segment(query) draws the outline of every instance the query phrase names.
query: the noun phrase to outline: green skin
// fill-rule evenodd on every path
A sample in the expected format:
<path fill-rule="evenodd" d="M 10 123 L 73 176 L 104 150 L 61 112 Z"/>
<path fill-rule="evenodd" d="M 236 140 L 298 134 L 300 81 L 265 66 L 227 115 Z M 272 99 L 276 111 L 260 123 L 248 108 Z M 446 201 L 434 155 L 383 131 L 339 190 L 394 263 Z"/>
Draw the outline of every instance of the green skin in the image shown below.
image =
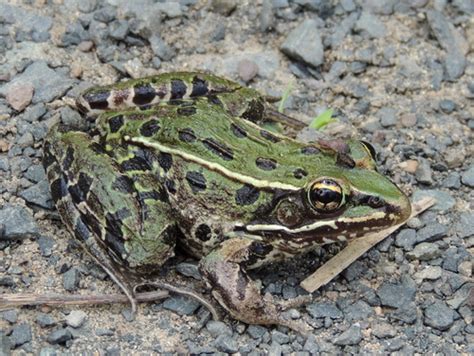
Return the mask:
<path fill-rule="evenodd" d="M 262 294 L 257 284 L 249 278 L 246 270 L 303 253 L 321 244 L 355 238 L 367 232 L 395 225 L 407 219 L 411 210 L 409 200 L 393 183 L 375 170 L 375 163 L 367 144 L 357 141 L 326 141 L 307 145 L 284 136 L 263 130 L 259 125 L 267 119 L 286 120 L 284 116 L 276 114 L 258 92 L 213 75 L 191 72 L 187 73 L 171 73 L 90 90 L 78 98 L 79 107 L 85 111 L 106 110 L 96 121 L 99 136 L 93 139 L 88 134 L 54 126 L 46 139 L 44 163 L 56 205 L 65 224 L 86 249 L 133 300 L 133 276 L 154 272 L 172 255 L 176 244 L 180 244 L 191 254 L 200 259 L 200 269 L 214 296 L 235 318 L 251 324 L 280 324 L 302 331 L 301 325 L 282 317 L 281 310 L 302 303 L 306 298 L 283 302 Z M 154 90 L 161 88 L 168 93 L 146 110 L 136 108 L 131 98 L 152 83 Z M 334 203 L 323 205 L 311 193 L 314 184 L 324 180 L 335 184 Z M 204 83 L 207 89 L 197 95 L 189 95 L 197 82 Z M 176 99 L 170 98 L 176 89 L 176 82 L 187 90 Z M 287 123 L 293 125 L 295 121 L 289 117 Z"/>

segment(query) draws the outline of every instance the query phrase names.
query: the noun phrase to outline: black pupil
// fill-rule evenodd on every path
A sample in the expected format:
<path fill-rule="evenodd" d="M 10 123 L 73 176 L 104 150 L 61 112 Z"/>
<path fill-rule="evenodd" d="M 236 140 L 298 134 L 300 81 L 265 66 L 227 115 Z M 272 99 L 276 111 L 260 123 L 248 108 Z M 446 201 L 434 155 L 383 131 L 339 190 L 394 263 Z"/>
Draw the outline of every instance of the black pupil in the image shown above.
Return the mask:
<path fill-rule="evenodd" d="M 314 190 L 311 194 L 311 198 L 313 201 L 317 201 L 326 204 L 333 202 L 340 202 L 341 197 L 340 193 L 334 191 L 330 189 L 324 188 Z"/>

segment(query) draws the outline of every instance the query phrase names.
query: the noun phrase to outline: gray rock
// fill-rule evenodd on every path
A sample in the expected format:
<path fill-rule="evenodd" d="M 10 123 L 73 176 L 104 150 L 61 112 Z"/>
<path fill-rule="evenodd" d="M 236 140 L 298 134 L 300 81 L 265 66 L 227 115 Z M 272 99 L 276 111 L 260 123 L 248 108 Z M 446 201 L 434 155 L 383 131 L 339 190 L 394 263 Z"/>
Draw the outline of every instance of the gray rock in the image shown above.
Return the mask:
<path fill-rule="evenodd" d="M 365 31 L 369 36 L 369 38 L 380 38 L 385 36 L 387 31 L 385 26 L 376 15 L 366 11 L 363 11 L 355 25 L 354 28 L 357 31 Z"/>
<path fill-rule="evenodd" d="M 11 345 L 8 337 L 1 331 L 0 332 L 0 355 L 5 356 L 10 356 L 11 354 L 11 350 L 10 352 L 11 346 Z"/>
<path fill-rule="evenodd" d="M 360 327 L 356 325 L 352 325 L 349 329 L 343 332 L 343 333 L 333 339 L 335 340 L 331 341 L 336 345 L 344 346 L 349 345 L 357 345 L 362 340 L 362 336 L 361 329 Z"/>
<path fill-rule="evenodd" d="M 461 181 L 463 184 L 472 188 L 474 188 L 474 165 L 470 167 L 466 171 L 462 173 L 461 180 Z"/>
<path fill-rule="evenodd" d="M 462 36 L 442 13 L 436 10 L 429 10 L 427 13 L 427 19 L 433 33 L 443 49 L 445 50 L 447 54 L 445 60 L 445 68 L 448 80 L 454 80 L 460 77 L 464 72 L 466 64 L 465 52 L 468 46 L 465 40 Z"/>
<path fill-rule="evenodd" d="M 229 353 L 236 353 L 239 349 L 237 342 L 231 336 L 227 335 L 219 335 L 214 342 L 215 347 L 220 351 L 222 352 Z"/>
<path fill-rule="evenodd" d="M 12 332 L 10 336 L 10 342 L 14 349 L 32 340 L 32 336 L 30 324 L 22 323 L 13 328 Z"/>
<path fill-rule="evenodd" d="M 68 106 L 65 106 L 60 109 L 61 119 L 62 123 L 68 126 L 79 129 L 86 129 L 87 125 L 87 121 L 83 118 L 81 116 L 77 111 Z"/>
<path fill-rule="evenodd" d="M 67 325 L 68 325 L 74 328 L 78 328 L 82 326 L 86 320 L 87 319 L 87 315 L 84 311 L 78 310 L 72 310 L 65 320 Z"/>
<path fill-rule="evenodd" d="M 78 270 L 74 267 L 73 267 L 63 274 L 63 285 L 64 289 L 71 292 L 76 290 L 79 284 L 80 280 L 80 274 Z"/>
<path fill-rule="evenodd" d="M 11 276 L 7 275 L 9 276 L 4 276 L 0 277 L 0 286 L 7 287 L 16 287 L 16 285 L 15 281 L 12 276 Z"/>
<path fill-rule="evenodd" d="M 417 318 L 417 310 L 415 302 L 411 302 L 404 305 L 403 305 L 390 314 L 391 319 L 399 320 L 407 324 L 412 324 L 416 322 Z"/>
<path fill-rule="evenodd" d="M 409 260 L 414 260 L 427 261 L 439 257 L 441 254 L 441 252 L 438 245 L 431 243 L 424 242 L 415 246 L 413 250 L 407 253 L 406 255 Z"/>
<path fill-rule="evenodd" d="M 3 236 L 0 236 L 0 240 L 3 239 L 16 238 L 19 236 L 35 235 L 39 232 L 38 227 L 32 216 L 26 208 L 16 205 L 6 204 L 0 211 L 0 226 L 4 225 L 4 231 Z"/>
<path fill-rule="evenodd" d="M 355 10 L 356 9 L 356 5 L 354 1 L 355 0 L 341 0 L 340 3 L 341 7 L 347 12 L 351 12 Z"/>
<path fill-rule="evenodd" d="M 276 330 L 273 330 L 271 333 L 271 337 L 272 341 L 277 343 L 280 345 L 287 344 L 290 342 L 290 338 L 288 335 Z"/>
<path fill-rule="evenodd" d="M 442 224 L 438 223 L 432 223 L 419 230 L 417 233 L 416 241 L 417 243 L 422 242 L 432 242 L 438 240 L 442 238 L 446 235 L 448 231 L 448 227 Z"/>
<path fill-rule="evenodd" d="M 293 30 L 289 34 L 281 46 L 282 51 L 291 58 L 302 61 L 311 66 L 316 67 L 322 64 L 323 62 L 324 51 L 319 29 L 317 21 L 312 19 L 307 19 Z"/>
<path fill-rule="evenodd" d="M 253 339 L 257 339 L 262 338 L 265 333 L 267 333 L 267 329 L 265 327 L 258 325 L 249 325 L 247 332 Z"/>
<path fill-rule="evenodd" d="M 15 76 L 14 79 L 7 84 L 0 88 L 0 95 L 5 95 L 9 91 L 11 87 L 20 84 L 32 84 L 35 89 L 32 102 L 35 104 L 41 102 L 49 102 L 63 95 L 72 85 L 74 82 L 61 72 L 52 69 L 43 61 L 35 61 L 25 69 L 25 71 L 19 75 Z"/>
<path fill-rule="evenodd" d="M 407 283 L 400 283 L 396 284 L 385 282 L 377 289 L 377 294 L 380 299 L 381 305 L 390 307 L 395 308 L 399 308 L 406 304 L 414 301 L 416 291 L 415 287 Z"/>
<path fill-rule="evenodd" d="M 334 32 L 329 36 L 329 42 L 332 48 L 337 48 L 343 41 L 346 36 L 351 32 L 355 25 L 358 19 L 358 13 L 352 13 L 345 18 L 334 28 Z"/>
<path fill-rule="evenodd" d="M 98 328 L 95 330 L 95 334 L 98 336 L 113 336 L 115 334 L 114 330 L 109 329 L 105 328 Z"/>
<path fill-rule="evenodd" d="M 397 0 L 363 0 L 362 5 L 363 9 L 367 11 L 372 13 L 386 15 L 390 15 L 393 13 L 394 7 L 397 2 Z"/>
<path fill-rule="evenodd" d="M 44 328 L 52 326 L 56 324 L 55 320 L 53 319 L 51 315 L 43 313 L 39 313 L 36 318 L 36 323 L 42 328 Z"/>
<path fill-rule="evenodd" d="M 451 298 L 447 300 L 447 304 L 453 309 L 457 309 L 463 305 L 467 304 L 468 299 L 470 296 L 474 287 L 473 283 L 465 283 L 462 287 L 457 290 Z"/>
<path fill-rule="evenodd" d="M 1 157 L 0 160 L 0 170 L 6 172 L 8 172 L 10 170 L 10 166 L 9 161 L 7 157 Z"/>
<path fill-rule="evenodd" d="M 212 0 L 211 3 L 211 10 L 225 16 L 229 16 L 235 9 L 237 7 L 238 1 L 232 0 Z"/>
<path fill-rule="evenodd" d="M 119 20 L 111 23 L 109 26 L 110 31 L 109 34 L 110 37 L 116 40 L 123 40 L 127 37 L 129 30 L 129 26 L 127 21 L 123 20 Z"/>
<path fill-rule="evenodd" d="M 453 112 L 456 108 L 456 103 L 453 101 L 448 99 L 444 99 L 439 102 L 439 107 L 444 113 L 449 114 Z"/>
<path fill-rule="evenodd" d="M 305 345 L 304 343 L 303 349 L 304 351 L 308 351 L 311 355 L 315 355 L 320 352 L 320 348 L 319 346 L 316 338 L 315 335 L 311 334 L 310 334 L 306 340 Z"/>
<path fill-rule="evenodd" d="M 442 268 L 438 266 L 427 266 L 427 267 L 415 273 L 413 277 L 417 280 L 419 281 L 428 280 L 435 280 L 440 278 L 442 274 Z"/>
<path fill-rule="evenodd" d="M 328 317 L 332 319 L 340 319 L 344 316 L 342 312 L 334 303 L 330 302 L 323 302 L 319 303 L 316 303 L 305 306 L 308 312 L 313 318 L 324 318 Z"/>
<path fill-rule="evenodd" d="M 29 180 L 35 183 L 37 183 L 41 181 L 46 179 L 46 176 L 45 171 L 42 165 L 38 164 L 39 165 L 33 165 L 28 168 L 24 176 Z"/>
<path fill-rule="evenodd" d="M 163 302 L 163 308 L 173 311 L 181 315 L 191 315 L 197 310 L 200 305 L 199 302 L 193 299 L 181 296 L 182 295 L 178 295 L 167 299 Z"/>
<path fill-rule="evenodd" d="M 230 327 L 224 323 L 224 322 L 211 320 L 206 324 L 206 328 L 212 336 L 213 337 L 215 338 L 220 335 L 227 335 L 232 336 L 233 333 Z"/>
<path fill-rule="evenodd" d="M 431 197 L 435 198 L 437 202 L 434 206 L 429 209 L 436 211 L 446 211 L 450 209 L 454 206 L 456 202 L 454 198 L 452 197 L 450 193 L 439 190 L 417 190 L 413 195 L 413 201 L 417 201 L 425 197 Z"/>
<path fill-rule="evenodd" d="M 397 235 L 395 241 L 395 245 L 399 247 L 402 247 L 405 251 L 409 251 L 412 250 L 417 240 L 416 239 L 417 235 L 415 230 L 413 229 L 402 229 Z"/>
<path fill-rule="evenodd" d="M 459 189 L 461 186 L 461 177 L 459 173 L 455 172 L 450 172 L 447 177 L 444 181 L 443 183 L 444 187 L 454 189 Z"/>
<path fill-rule="evenodd" d="M 73 337 L 72 333 L 67 329 L 66 328 L 62 328 L 51 332 L 47 337 L 47 342 L 54 345 L 55 344 L 64 344 L 68 341 L 72 339 Z"/>
<path fill-rule="evenodd" d="M 459 215 L 458 220 L 454 226 L 454 228 L 458 237 L 462 238 L 466 238 L 474 235 L 474 224 L 472 223 L 474 220 L 474 213 L 472 212 L 464 212 Z"/>
<path fill-rule="evenodd" d="M 0 4 L 0 19 L 6 19 L 8 23 L 16 23 L 17 36 L 20 32 L 27 35 L 25 40 L 30 39 L 34 40 L 37 42 L 43 42 L 49 39 L 49 31 L 52 27 L 53 21 L 51 17 L 43 16 L 38 13 L 38 11 L 29 11 L 19 6 L 8 5 L 4 2 Z"/>
<path fill-rule="evenodd" d="M 376 337 L 380 339 L 385 338 L 392 338 L 396 336 L 397 334 L 397 330 L 391 325 L 387 323 L 381 322 L 376 322 L 372 327 L 372 334 L 376 336 Z"/>
<path fill-rule="evenodd" d="M 442 331 L 447 330 L 453 325 L 454 321 L 454 311 L 447 306 L 445 302 L 439 300 L 427 307 L 424 311 L 424 323 L 429 326 Z"/>
<path fill-rule="evenodd" d="M 149 39 L 152 49 L 156 56 L 157 56 L 164 61 L 170 61 L 176 54 L 174 50 L 167 44 L 164 42 L 162 38 L 158 35 L 154 35 Z"/>
<path fill-rule="evenodd" d="M 52 209 L 54 207 L 51 195 L 50 194 L 49 184 L 45 179 L 24 190 L 19 193 L 19 196 L 29 203 L 48 209 Z"/>
<path fill-rule="evenodd" d="M 116 19 L 117 13 L 117 11 L 115 7 L 111 6 L 106 6 L 102 8 L 95 12 L 93 16 L 94 20 L 105 23 L 107 23 L 111 22 Z"/>
<path fill-rule="evenodd" d="M 53 250 L 55 242 L 52 238 L 44 236 L 40 236 L 37 240 L 40 250 L 42 256 L 47 257 L 51 256 L 53 252 Z"/>
<path fill-rule="evenodd" d="M 77 7 L 79 11 L 80 11 L 83 13 L 88 13 L 92 12 L 96 9 L 97 5 L 97 0 L 80 0 L 82 1 L 78 1 Z"/>
<path fill-rule="evenodd" d="M 373 314 L 373 311 L 371 307 L 365 302 L 361 300 L 359 300 L 354 303 L 343 308 L 344 316 L 345 314 L 345 319 L 349 321 L 350 322 L 358 320 L 360 321 L 367 320 L 368 317 Z"/>
<path fill-rule="evenodd" d="M 156 8 L 163 13 L 166 17 L 170 18 L 174 18 L 182 16 L 182 12 L 180 4 L 177 2 L 170 2 L 166 1 L 168 2 L 159 2 L 156 4 Z"/>
<path fill-rule="evenodd" d="M 263 0 L 261 9 L 260 14 L 260 32 L 264 32 L 270 29 L 274 26 L 274 16 L 273 11 L 272 4 L 271 0 Z"/>
<path fill-rule="evenodd" d="M 13 310 L 7 310 L 1 313 L 3 319 L 12 324 L 16 323 L 18 319 L 18 314 L 17 310 L 11 309 Z"/>
<path fill-rule="evenodd" d="M 179 263 L 176 267 L 177 272 L 178 272 L 183 275 L 189 277 L 191 277 L 197 280 L 201 280 L 202 278 L 198 268 L 198 265 L 195 263 L 182 262 L 184 263 Z"/>
<path fill-rule="evenodd" d="M 432 171 L 429 163 L 426 159 L 420 158 L 419 160 L 419 164 L 416 170 L 415 175 L 416 178 L 418 182 L 423 184 L 432 185 L 433 183 Z"/>
<path fill-rule="evenodd" d="M 396 125 L 397 121 L 397 111 L 394 109 L 390 107 L 382 107 L 382 108 L 378 110 L 377 115 L 383 127 L 388 127 Z"/>

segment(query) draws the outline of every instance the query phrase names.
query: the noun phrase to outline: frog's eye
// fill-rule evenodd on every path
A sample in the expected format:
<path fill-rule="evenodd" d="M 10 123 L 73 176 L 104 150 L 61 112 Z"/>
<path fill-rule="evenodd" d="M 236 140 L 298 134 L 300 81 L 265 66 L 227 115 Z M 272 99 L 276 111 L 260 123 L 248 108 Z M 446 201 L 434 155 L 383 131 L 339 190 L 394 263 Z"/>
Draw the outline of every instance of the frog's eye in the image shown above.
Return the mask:
<path fill-rule="evenodd" d="M 369 143 L 365 141 L 360 141 L 360 142 L 365 148 L 370 155 L 375 162 L 376 160 L 376 155 L 377 153 L 374 147 Z"/>
<path fill-rule="evenodd" d="M 335 211 L 341 207 L 345 202 L 345 198 L 344 193 L 341 186 L 335 181 L 330 179 L 323 179 L 314 183 L 313 183 L 308 192 L 308 198 L 310 203 L 312 207 L 318 211 L 328 213 Z"/>

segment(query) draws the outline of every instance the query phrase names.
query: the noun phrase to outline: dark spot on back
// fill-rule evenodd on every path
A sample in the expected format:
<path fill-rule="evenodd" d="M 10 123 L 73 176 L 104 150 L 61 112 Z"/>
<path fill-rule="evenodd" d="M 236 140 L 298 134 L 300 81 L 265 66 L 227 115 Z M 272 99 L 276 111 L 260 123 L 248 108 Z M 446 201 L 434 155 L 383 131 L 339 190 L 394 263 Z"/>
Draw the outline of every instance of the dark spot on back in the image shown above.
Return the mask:
<path fill-rule="evenodd" d="M 170 100 L 182 99 L 186 93 L 187 88 L 185 84 L 182 80 L 176 79 L 175 79 L 171 81 L 171 95 Z"/>
<path fill-rule="evenodd" d="M 127 193 L 132 193 L 135 191 L 134 186 L 133 180 L 130 178 L 124 175 L 119 175 L 114 181 L 111 188 L 122 193 L 129 194 Z"/>
<path fill-rule="evenodd" d="M 267 171 L 274 170 L 277 166 L 277 164 L 275 160 L 268 158 L 264 158 L 260 157 L 256 159 L 256 166 L 261 169 Z"/>
<path fill-rule="evenodd" d="M 267 140 L 271 142 L 276 143 L 280 141 L 280 138 L 279 138 L 275 136 L 269 132 L 265 130 L 261 130 L 260 133 L 261 136 Z"/>
<path fill-rule="evenodd" d="M 140 131 L 141 134 L 146 137 L 150 137 L 160 130 L 160 128 L 158 120 L 154 119 L 153 119 L 146 122 L 141 126 Z"/>
<path fill-rule="evenodd" d="M 206 180 L 204 176 L 199 172 L 195 171 L 188 171 L 186 175 L 186 179 L 193 192 L 194 193 L 198 193 L 197 192 L 206 190 L 207 186 L 206 185 Z"/>
<path fill-rule="evenodd" d="M 258 122 L 262 119 L 264 111 L 264 106 L 262 100 L 254 99 L 256 100 L 251 100 L 248 104 L 247 110 L 243 112 L 241 116 L 246 119 L 253 122 Z"/>
<path fill-rule="evenodd" d="M 239 138 L 243 138 L 247 136 L 247 132 L 241 127 L 233 123 L 232 123 L 230 127 L 231 127 L 231 130 L 234 135 Z"/>
<path fill-rule="evenodd" d="M 90 190 L 93 180 L 93 178 L 83 172 L 80 172 L 77 184 L 79 188 L 82 192 L 82 194 L 86 197 Z"/>
<path fill-rule="evenodd" d="M 122 115 L 118 115 L 109 119 L 109 125 L 111 133 L 113 133 L 118 132 L 121 127 L 122 127 L 124 123 L 124 119 Z"/>
<path fill-rule="evenodd" d="M 320 149 L 314 146 L 307 146 L 302 148 L 301 149 L 301 153 L 305 154 L 306 155 L 320 154 L 321 153 Z"/>
<path fill-rule="evenodd" d="M 86 94 L 83 96 L 84 100 L 88 103 L 91 109 L 103 110 L 108 108 L 108 101 L 107 101 L 110 95 L 110 91 L 109 90 L 105 90 L 103 91 Z"/>
<path fill-rule="evenodd" d="M 52 164 L 56 162 L 55 156 L 51 153 L 50 149 L 50 145 L 47 141 L 44 146 L 43 153 L 43 161 L 42 159 L 43 166 L 45 170 L 46 171 Z"/>
<path fill-rule="evenodd" d="M 304 178 L 308 174 L 305 170 L 301 168 L 298 168 L 293 171 L 294 178 L 300 179 Z"/>
<path fill-rule="evenodd" d="M 56 203 L 61 199 L 66 196 L 68 192 L 67 188 L 67 184 L 65 180 L 61 177 L 53 181 L 50 185 L 51 195 L 54 202 Z"/>
<path fill-rule="evenodd" d="M 90 213 L 90 212 L 86 211 L 85 213 L 81 213 L 81 218 L 85 225 L 100 239 L 102 235 L 101 225 L 95 216 Z"/>
<path fill-rule="evenodd" d="M 192 91 L 190 97 L 203 96 L 207 94 L 209 89 L 208 88 L 207 82 L 201 78 L 197 76 L 195 76 L 192 81 L 193 87 L 192 86 Z"/>
<path fill-rule="evenodd" d="M 165 186 L 167 190 L 170 194 L 174 194 L 176 193 L 176 189 L 174 181 L 167 179 L 165 182 Z"/>
<path fill-rule="evenodd" d="M 202 141 L 203 145 L 209 150 L 220 157 L 224 160 L 232 160 L 233 158 L 233 153 L 232 149 L 223 144 L 219 142 L 218 142 L 212 138 L 207 138 Z"/>
<path fill-rule="evenodd" d="M 340 167 L 347 168 L 351 169 L 355 167 L 355 162 L 349 154 L 339 153 L 337 155 L 336 164 L 340 166 Z"/>
<path fill-rule="evenodd" d="M 203 241 L 207 241 L 211 238 L 212 234 L 211 230 L 209 226 L 205 224 L 201 224 L 196 228 L 195 235 L 199 240 Z"/>
<path fill-rule="evenodd" d="M 139 199 L 143 201 L 146 199 L 154 200 L 159 201 L 165 202 L 169 202 L 168 195 L 167 191 L 164 189 L 160 189 L 158 190 L 154 190 L 150 191 L 142 192 L 139 193 Z"/>
<path fill-rule="evenodd" d="M 98 154 L 106 154 L 106 152 L 103 146 L 102 146 L 96 142 L 92 142 L 88 147 L 90 149 L 94 152 Z"/>
<path fill-rule="evenodd" d="M 207 99 L 210 104 L 220 106 L 218 107 L 223 107 L 223 105 L 220 99 L 215 95 L 211 95 L 207 96 Z"/>
<path fill-rule="evenodd" d="M 191 128 L 185 128 L 180 130 L 179 131 L 179 139 L 184 142 L 192 143 L 196 140 L 196 136 L 194 132 Z"/>
<path fill-rule="evenodd" d="M 241 205 L 250 205 L 256 202 L 258 199 L 260 195 L 260 191 L 256 188 L 250 185 L 245 184 L 242 188 L 241 188 L 237 190 L 235 198 L 236 204 Z"/>
<path fill-rule="evenodd" d="M 185 116 L 190 116 L 195 114 L 197 110 L 196 109 L 194 106 L 185 106 L 177 109 L 177 113 L 180 115 Z"/>
<path fill-rule="evenodd" d="M 66 152 L 63 162 L 62 169 L 65 171 L 69 170 L 74 160 L 74 149 L 70 146 L 68 146 Z"/>
<path fill-rule="evenodd" d="M 172 158 L 171 154 L 163 152 L 160 152 L 158 156 L 158 160 L 160 167 L 164 169 L 166 173 L 168 171 L 172 166 L 173 161 Z"/>
<path fill-rule="evenodd" d="M 152 107 L 152 105 L 148 104 L 144 105 L 139 106 L 139 108 L 141 111 L 150 110 Z"/>
<path fill-rule="evenodd" d="M 272 245 L 263 243 L 259 241 L 254 241 L 249 247 L 249 255 L 248 259 L 245 263 L 245 266 L 251 266 L 255 264 L 261 260 L 265 259 L 267 256 L 273 249 Z"/>
<path fill-rule="evenodd" d="M 135 156 L 121 163 L 121 165 L 122 169 L 126 171 L 147 171 L 152 169 L 152 167 L 148 161 L 145 158 L 137 156 Z"/>
<path fill-rule="evenodd" d="M 133 103 L 134 103 L 138 106 L 140 106 L 148 104 L 152 102 L 156 95 L 154 88 L 148 83 L 149 84 L 145 84 L 141 83 L 143 84 L 137 84 L 134 88 L 134 92 Z"/>

